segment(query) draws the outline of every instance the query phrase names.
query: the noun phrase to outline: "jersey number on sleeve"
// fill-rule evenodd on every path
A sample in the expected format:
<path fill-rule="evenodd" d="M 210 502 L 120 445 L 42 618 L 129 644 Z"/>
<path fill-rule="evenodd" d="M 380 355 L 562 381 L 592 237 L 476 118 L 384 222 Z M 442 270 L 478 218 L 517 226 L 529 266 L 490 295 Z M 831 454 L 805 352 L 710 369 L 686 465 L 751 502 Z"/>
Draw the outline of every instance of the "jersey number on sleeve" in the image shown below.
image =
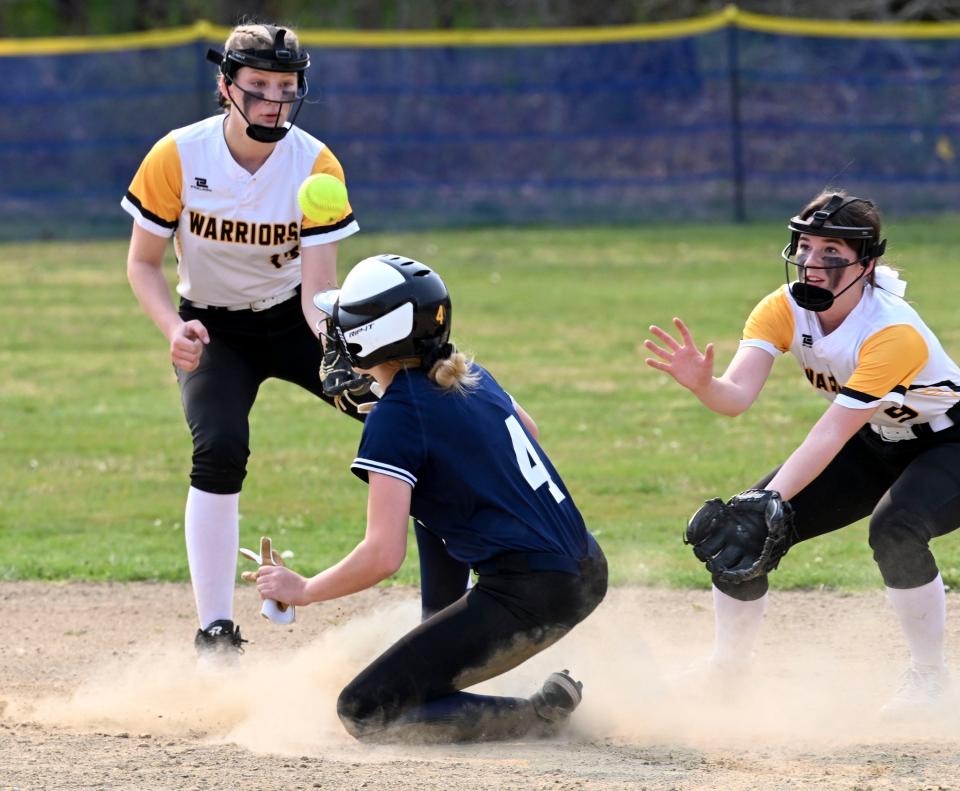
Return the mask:
<path fill-rule="evenodd" d="M 911 408 L 904 405 L 897 406 L 895 405 L 883 410 L 885 414 L 901 423 L 919 417 L 919 413 Z"/>
<path fill-rule="evenodd" d="M 546 467 L 515 416 L 511 415 L 504 420 L 510 434 L 517 462 L 521 473 L 532 489 L 536 490 L 546 483 L 551 494 L 558 504 L 566 498 L 564 494 L 550 477 Z"/>

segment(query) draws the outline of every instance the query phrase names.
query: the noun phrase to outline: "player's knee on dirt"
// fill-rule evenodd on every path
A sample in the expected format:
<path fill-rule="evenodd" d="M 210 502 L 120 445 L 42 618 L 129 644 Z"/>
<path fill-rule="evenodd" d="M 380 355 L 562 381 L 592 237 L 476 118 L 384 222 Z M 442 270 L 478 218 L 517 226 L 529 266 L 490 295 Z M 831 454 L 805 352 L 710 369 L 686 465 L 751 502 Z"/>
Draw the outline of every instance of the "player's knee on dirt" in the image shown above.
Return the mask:
<path fill-rule="evenodd" d="M 885 584 L 889 587 L 902 589 L 918 587 L 931 582 L 939 573 L 928 543 L 933 534 L 923 515 L 897 507 L 885 501 L 874 511 L 869 528 L 869 543 Z"/>
<path fill-rule="evenodd" d="M 347 732 L 357 739 L 361 739 L 377 731 L 382 730 L 385 725 L 383 707 L 361 691 L 356 684 L 352 683 L 342 690 L 337 702 L 337 714 Z"/>
<path fill-rule="evenodd" d="M 241 491 L 243 481 L 245 477 L 249 449 L 245 441 L 233 434 L 224 432 L 219 432 L 210 435 L 195 443 L 192 462 L 191 483 L 195 488 L 215 494 L 233 494 Z"/>
<path fill-rule="evenodd" d="M 713 585 L 723 593 L 731 597 L 740 601 L 753 601 L 762 598 L 767 592 L 769 584 L 767 575 L 760 576 L 745 582 L 739 583 L 733 583 L 722 581 L 714 574 L 713 581 Z"/>

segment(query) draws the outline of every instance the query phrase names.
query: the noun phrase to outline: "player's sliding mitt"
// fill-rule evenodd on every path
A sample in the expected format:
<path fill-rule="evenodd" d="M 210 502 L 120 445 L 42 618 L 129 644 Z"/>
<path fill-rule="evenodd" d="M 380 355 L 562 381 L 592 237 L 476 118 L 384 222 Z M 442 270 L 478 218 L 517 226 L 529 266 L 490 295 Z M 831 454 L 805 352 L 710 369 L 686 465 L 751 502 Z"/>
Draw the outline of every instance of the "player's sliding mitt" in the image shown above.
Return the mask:
<path fill-rule="evenodd" d="M 369 389 L 370 378 L 356 373 L 350 365 L 347 359 L 342 356 L 335 345 L 331 343 L 324 352 L 319 373 L 325 396 L 334 397 L 347 392 L 366 393 Z"/>
<path fill-rule="evenodd" d="M 331 341 L 324 352 L 319 372 L 324 394 L 332 399 L 336 407 L 342 411 L 352 415 L 364 415 L 371 411 L 381 394 L 374 380 L 369 376 L 356 373 L 348 361 Z"/>
<path fill-rule="evenodd" d="M 742 583 L 772 571 L 789 549 L 793 535 L 793 512 L 789 502 L 783 500 L 777 492 L 765 490 L 751 489 L 736 495 L 726 503 L 717 498 L 707 501 L 689 520 L 683 541 L 691 545 L 697 558 L 705 563 L 707 569 L 722 581 L 730 583 Z"/>

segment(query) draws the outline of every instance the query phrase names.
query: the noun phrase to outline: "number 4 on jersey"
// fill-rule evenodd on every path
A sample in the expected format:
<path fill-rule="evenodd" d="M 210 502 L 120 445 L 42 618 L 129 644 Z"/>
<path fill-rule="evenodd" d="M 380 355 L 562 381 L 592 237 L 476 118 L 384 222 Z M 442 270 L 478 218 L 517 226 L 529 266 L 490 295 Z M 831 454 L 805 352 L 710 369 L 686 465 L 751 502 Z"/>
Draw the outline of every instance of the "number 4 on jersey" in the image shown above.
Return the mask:
<path fill-rule="evenodd" d="M 510 434 L 517 462 L 521 473 L 532 489 L 536 490 L 546 483 L 551 494 L 557 503 L 562 502 L 566 497 L 551 478 L 536 449 L 527 436 L 516 417 L 512 415 L 505 419 L 506 426 Z"/>

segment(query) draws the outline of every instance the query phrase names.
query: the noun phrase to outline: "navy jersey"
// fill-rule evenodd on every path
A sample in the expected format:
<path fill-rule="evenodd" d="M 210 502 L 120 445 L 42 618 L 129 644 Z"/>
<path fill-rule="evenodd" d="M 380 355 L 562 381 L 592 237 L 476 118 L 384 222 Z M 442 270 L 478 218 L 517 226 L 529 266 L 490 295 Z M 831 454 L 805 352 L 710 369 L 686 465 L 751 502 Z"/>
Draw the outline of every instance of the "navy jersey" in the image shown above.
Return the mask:
<path fill-rule="evenodd" d="M 519 420 L 510 397 L 486 370 L 475 366 L 481 378 L 478 385 L 463 394 L 440 389 L 421 370 L 401 369 L 365 422 L 358 454 L 350 469 L 365 481 L 370 470 L 406 481 L 412 487 L 411 514 L 445 542 L 452 557 L 473 564 L 506 552 L 554 553 L 580 560 L 587 554 L 587 535 L 582 516 L 549 459 Z"/>

